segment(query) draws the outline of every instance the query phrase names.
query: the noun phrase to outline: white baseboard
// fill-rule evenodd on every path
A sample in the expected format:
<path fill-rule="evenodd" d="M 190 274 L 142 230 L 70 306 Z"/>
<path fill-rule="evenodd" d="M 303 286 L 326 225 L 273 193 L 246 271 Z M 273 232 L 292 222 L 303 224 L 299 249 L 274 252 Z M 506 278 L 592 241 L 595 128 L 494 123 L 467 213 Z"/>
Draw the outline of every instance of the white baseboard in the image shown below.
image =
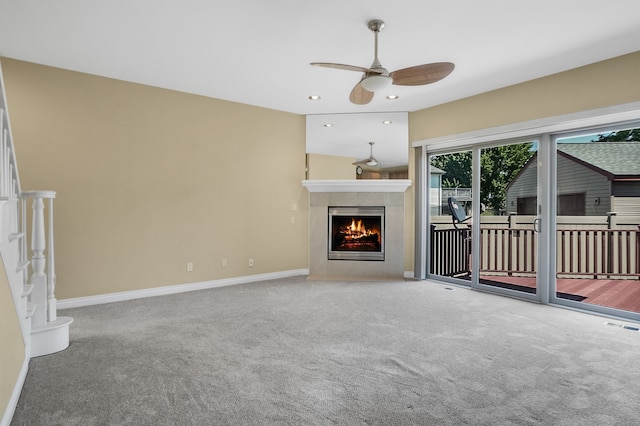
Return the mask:
<path fill-rule="evenodd" d="M 9 426 L 15 412 L 19 399 L 21 393 L 25 382 L 28 371 L 30 356 L 28 348 L 26 348 L 24 361 L 13 389 L 11 396 L 4 413 L 0 422 L 0 426 Z"/>
<path fill-rule="evenodd" d="M 415 275 L 413 270 L 409 271 L 404 271 L 404 278 L 411 279 L 415 278 Z"/>
<path fill-rule="evenodd" d="M 237 277 L 217 280 L 168 286 L 114 293 L 92 296 L 58 300 L 57 305 L 58 310 L 80 307 L 144 298 L 158 296 L 223 287 L 233 285 L 291 277 L 310 274 L 308 269 L 299 269 L 293 270 Z"/>

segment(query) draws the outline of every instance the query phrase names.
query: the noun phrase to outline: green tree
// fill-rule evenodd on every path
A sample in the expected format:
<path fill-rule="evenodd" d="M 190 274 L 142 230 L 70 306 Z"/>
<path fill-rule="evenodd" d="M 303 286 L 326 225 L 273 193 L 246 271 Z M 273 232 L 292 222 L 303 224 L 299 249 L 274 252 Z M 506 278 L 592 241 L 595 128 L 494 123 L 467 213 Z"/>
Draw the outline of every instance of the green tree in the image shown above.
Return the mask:
<path fill-rule="evenodd" d="M 531 150 L 532 143 L 525 143 L 481 149 L 481 189 L 480 202 L 496 214 L 505 209 L 506 195 L 506 187 L 534 154 Z M 472 155 L 471 151 L 462 152 L 432 157 L 430 164 L 445 171 L 442 182 L 444 188 L 470 188 L 472 181 Z"/>
<path fill-rule="evenodd" d="M 604 134 L 599 134 L 597 139 L 591 142 L 613 142 L 636 141 L 640 141 L 640 129 L 636 129 L 632 129 L 616 131 L 610 133 Z"/>
<path fill-rule="evenodd" d="M 472 154 L 470 150 L 463 152 L 431 157 L 431 165 L 441 169 L 445 171 L 442 182 L 444 188 L 471 188 L 472 174 L 471 168 L 472 162 Z"/>

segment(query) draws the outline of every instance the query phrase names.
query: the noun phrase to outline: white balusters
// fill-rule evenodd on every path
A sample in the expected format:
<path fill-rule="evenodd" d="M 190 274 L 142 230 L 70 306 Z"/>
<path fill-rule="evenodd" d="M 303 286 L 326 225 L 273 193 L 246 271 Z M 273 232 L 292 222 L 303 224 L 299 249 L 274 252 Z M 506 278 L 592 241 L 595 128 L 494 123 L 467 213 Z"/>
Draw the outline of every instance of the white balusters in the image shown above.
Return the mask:
<path fill-rule="evenodd" d="M 12 166 L 10 160 L 9 134 L 8 129 L 4 128 L 3 130 L 2 141 L 2 186 L 0 196 L 5 197 L 9 197 L 10 191 L 10 184 L 12 171 L 11 168 Z"/>
<path fill-rule="evenodd" d="M 45 262 L 44 253 L 46 246 L 44 220 L 44 203 L 42 198 L 34 195 L 33 208 L 32 233 L 31 246 L 33 253 L 32 262 L 33 276 L 40 276 L 44 275 Z"/>
<path fill-rule="evenodd" d="M 8 132 L 4 125 L 6 125 L 5 118 L 5 112 L 3 108 L 0 115 L 2 118 L 0 122 L 0 165 L 0 197 L 5 197 L 7 196 L 5 188 L 8 186 L 7 182 L 9 171 L 7 165 L 9 164 L 6 160 L 6 149 L 8 142 Z"/>
<path fill-rule="evenodd" d="M 25 197 L 22 197 L 20 204 L 21 205 L 20 210 L 21 216 L 20 227 L 20 231 L 23 235 L 20 246 L 20 254 L 19 256 L 21 265 L 26 265 L 27 259 L 28 258 L 27 253 L 26 229 L 27 223 L 26 216 L 27 218 L 27 201 Z M 29 275 L 25 272 L 23 275 L 23 280 L 24 286 L 28 284 Z"/>

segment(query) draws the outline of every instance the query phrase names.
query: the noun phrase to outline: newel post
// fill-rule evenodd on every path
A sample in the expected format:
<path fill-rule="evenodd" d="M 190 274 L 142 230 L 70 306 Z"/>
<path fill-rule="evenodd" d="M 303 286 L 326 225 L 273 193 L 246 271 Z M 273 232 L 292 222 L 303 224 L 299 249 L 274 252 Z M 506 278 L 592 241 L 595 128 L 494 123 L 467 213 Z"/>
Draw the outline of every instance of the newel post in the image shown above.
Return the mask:
<path fill-rule="evenodd" d="M 33 323 L 34 327 L 45 326 L 47 322 L 55 321 L 57 308 L 54 292 L 55 286 L 54 254 L 53 245 L 53 200 L 57 194 L 53 191 L 32 191 L 23 193 L 24 198 L 33 198 L 32 215 L 31 249 L 33 254 L 31 261 L 32 272 L 31 283 L 34 287 L 31 296 L 32 302 L 36 307 L 33 317 Z M 48 237 L 45 226 L 45 199 L 49 200 Z M 44 272 L 48 262 L 48 268 L 47 273 Z M 45 259 L 45 250 L 47 255 Z"/>

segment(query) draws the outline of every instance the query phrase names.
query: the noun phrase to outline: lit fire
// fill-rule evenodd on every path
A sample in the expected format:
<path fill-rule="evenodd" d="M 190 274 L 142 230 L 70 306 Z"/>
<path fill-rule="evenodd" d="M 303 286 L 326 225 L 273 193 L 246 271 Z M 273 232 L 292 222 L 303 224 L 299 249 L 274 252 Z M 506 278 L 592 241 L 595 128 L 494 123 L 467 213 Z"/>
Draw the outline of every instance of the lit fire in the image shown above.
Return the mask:
<path fill-rule="evenodd" d="M 363 237 L 367 237 L 372 235 L 372 231 L 367 229 L 366 228 L 362 220 L 358 220 L 352 219 L 351 225 L 349 225 L 342 229 L 341 232 L 345 237 L 345 239 L 349 239 L 353 240 L 358 239 Z"/>
<path fill-rule="evenodd" d="M 363 251 L 381 251 L 381 227 L 380 218 L 369 218 L 365 217 L 361 218 L 357 216 L 350 218 L 344 216 L 334 221 L 332 227 L 334 232 L 331 241 L 331 250 L 338 251 L 352 251 L 356 252 Z"/>

